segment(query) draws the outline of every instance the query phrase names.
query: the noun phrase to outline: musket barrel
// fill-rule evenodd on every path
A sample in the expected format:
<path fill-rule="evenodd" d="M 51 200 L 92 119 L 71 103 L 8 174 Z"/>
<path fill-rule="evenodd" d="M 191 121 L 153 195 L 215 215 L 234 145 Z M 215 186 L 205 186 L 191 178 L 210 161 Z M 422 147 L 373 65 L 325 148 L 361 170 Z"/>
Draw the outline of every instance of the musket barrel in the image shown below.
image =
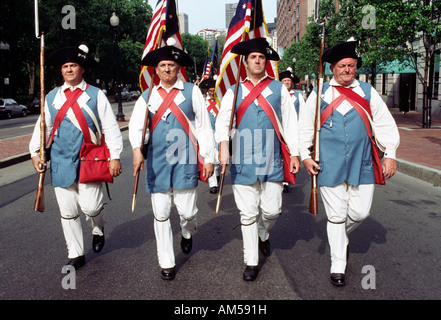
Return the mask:
<path fill-rule="evenodd" d="M 44 33 L 42 33 L 40 40 L 40 147 L 39 156 L 42 161 L 46 163 L 45 146 L 45 114 L 44 110 L 45 106 L 45 99 L 44 76 Z M 44 193 L 44 181 L 46 168 L 44 166 L 40 166 L 39 178 L 38 183 L 35 201 L 34 202 L 34 211 L 44 212 L 45 208 Z"/>
<path fill-rule="evenodd" d="M 324 76 L 322 58 L 324 47 L 325 25 L 324 18 L 320 25 L 322 29 L 321 34 L 321 39 L 320 44 L 318 73 L 317 84 L 317 89 L 316 104 L 314 126 L 314 131 L 312 151 L 312 158 L 317 164 L 320 158 L 319 155 L 320 129 L 321 98 L 323 87 L 323 82 Z M 319 214 L 318 213 L 318 200 L 317 179 L 317 175 L 313 175 L 311 179 L 311 191 L 309 208 L 309 212 L 315 215 Z M 316 2 L 316 10 L 318 10 L 318 5 Z"/>

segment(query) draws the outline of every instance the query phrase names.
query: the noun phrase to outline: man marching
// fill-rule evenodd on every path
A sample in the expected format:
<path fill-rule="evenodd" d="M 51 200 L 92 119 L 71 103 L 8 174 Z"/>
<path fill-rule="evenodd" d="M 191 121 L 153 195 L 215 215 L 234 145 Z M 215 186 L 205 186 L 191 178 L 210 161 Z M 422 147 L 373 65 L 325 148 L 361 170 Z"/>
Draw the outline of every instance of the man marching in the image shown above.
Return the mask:
<path fill-rule="evenodd" d="M 215 86 L 216 82 L 212 77 L 201 82 L 199 86 L 202 90 L 206 90 L 206 96 L 205 103 L 207 110 L 209 114 L 211 125 L 214 131 L 215 125 L 216 118 L 219 112 L 219 108 L 216 101 L 214 96 L 215 92 Z M 218 169 L 219 171 L 218 161 L 215 160 L 218 156 L 218 151 L 216 146 L 215 151 L 215 158 L 214 173 L 208 180 L 208 184 L 210 189 L 210 193 L 214 194 L 218 193 L 218 180 L 219 174 Z"/>
<path fill-rule="evenodd" d="M 288 90 L 290 95 L 297 114 L 299 118 L 299 111 L 301 107 L 305 104 L 305 101 L 303 97 L 300 92 L 296 92 L 293 87 L 295 83 L 299 83 L 300 79 L 296 76 L 292 74 L 290 70 L 289 70 L 279 73 L 279 80 L 285 85 Z"/>
<path fill-rule="evenodd" d="M 347 261 L 348 233 L 369 216 L 374 193 L 374 184 L 385 184 L 384 180 L 393 176 L 396 171 L 395 154 L 399 144 L 399 134 L 395 122 L 386 105 L 375 89 L 367 83 L 355 79 L 356 71 L 361 65 L 361 59 L 357 56 L 355 40 L 340 43 L 326 51 L 322 57 L 323 61 L 330 63 L 333 76 L 330 82 L 324 83 L 321 104 L 321 118 L 319 164 L 312 160 L 308 149 L 312 144 L 314 132 L 314 121 L 317 95 L 315 89 L 310 95 L 304 107 L 300 111 L 300 152 L 304 166 L 309 175 L 317 175 L 317 181 L 328 219 L 327 230 L 331 256 L 330 280 L 333 285 L 340 286 L 345 285 L 345 273 Z M 384 150 L 384 160 L 382 164 L 371 139 L 374 134 L 379 146 Z"/>
<path fill-rule="evenodd" d="M 293 88 L 294 84 L 299 83 L 300 79 L 296 76 L 292 74 L 290 68 L 287 69 L 289 70 L 279 73 L 279 80 L 285 85 L 289 92 L 292 102 L 297 114 L 298 119 L 299 117 L 299 112 L 300 108 L 302 108 L 305 103 L 303 96 L 299 92 L 295 92 Z M 289 190 L 289 183 L 287 182 L 283 182 L 283 192 L 288 194 Z"/>
<path fill-rule="evenodd" d="M 282 83 L 268 77 L 265 71 L 268 60 L 279 61 L 279 56 L 270 46 L 265 38 L 256 38 L 236 44 L 230 52 L 244 56 L 244 64 L 248 72 L 247 79 L 239 84 L 236 104 L 234 106 L 236 114 L 234 127 L 236 131 L 232 139 L 231 178 L 234 197 L 237 206 L 240 212 L 240 220 L 243 239 L 245 270 L 242 277 L 246 281 L 254 281 L 258 276 L 259 248 L 265 256 L 270 255 L 269 229 L 275 222 L 281 211 L 282 201 L 282 182 L 284 178 L 281 144 L 275 131 L 272 118 L 279 131 L 277 123 L 280 122 L 290 153 L 291 159 L 290 163 L 285 163 L 293 174 L 299 172 L 297 116 L 291 103 L 288 91 Z M 233 105 L 235 86 L 228 90 L 223 98 L 216 125 L 215 138 L 220 144 L 219 152 L 222 169 L 225 170 L 226 165 L 229 161 L 229 150 L 228 145 L 230 116 Z M 249 101 L 244 101 L 248 97 Z"/>
<path fill-rule="evenodd" d="M 68 264 L 77 269 L 85 264 L 83 237 L 79 210 L 83 211 L 86 216 L 86 220 L 92 228 L 93 240 L 92 247 L 95 252 L 100 252 L 103 248 L 105 242 L 104 231 L 104 220 L 103 183 L 79 183 L 79 172 L 80 164 L 79 153 L 84 140 L 82 131 L 75 113 L 74 108 L 83 113 L 88 125 L 93 143 L 99 142 L 99 131 L 103 134 L 111 156 L 109 168 L 111 175 L 115 177 L 121 174 L 120 154 L 123 148 L 122 137 L 111 106 L 105 94 L 99 89 L 86 83 L 82 77 L 86 67 L 93 58 L 88 55 L 88 48 L 83 45 L 79 47 L 68 47 L 56 50 L 47 59 L 48 63 L 60 69 L 64 81 L 63 85 L 52 90 L 45 99 L 46 146 L 50 140 L 54 126 L 58 125 L 58 129 L 54 132 L 50 155 L 50 168 L 52 181 L 61 216 L 61 223 L 67 246 L 69 260 Z M 40 173 L 40 165 L 45 165 L 38 155 L 40 147 L 40 117 L 36 124 L 29 146 L 34 168 Z M 65 105 L 69 108 L 66 114 L 61 115 L 60 110 Z M 78 98 L 74 101 L 68 98 L 78 93 Z"/>
<path fill-rule="evenodd" d="M 195 143 L 199 142 L 199 152 L 204 161 L 201 173 L 204 179 L 208 179 L 213 174 L 214 149 L 215 150 L 213 133 L 202 94 L 198 87 L 188 82 L 184 82 L 178 78 L 182 66 L 193 66 L 193 61 L 188 54 L 172 45 L 168 45 L 156 50 L 149 52 L 144 58 L 141 64 L 155 67 L 156 73 L 160 79 L 160 83 L 145 91 L 136 102 L 129 124 L 129 137 L 133 150 L 134 174 L 143 169 L 145 159 L 140 149 L 142 143 L 148 142 L 146 164 L 146 191 L 151 194 L 151 198 L 154 216 L 154 229 L 157 245 L 158 258 L 161 269 L 161 277 L 165 280 L 173 280 L 176 274 L 173 244 L 173 236 L 170 220 L 172 201 L 176 206 L 180 219 L 181 235 L 181 249 L 187 255 L 192 249 L 192 231 L 194 227 L 197 211 L 197 188 L 199 172 L 197 147 Z M 145 137 L 141 137 L 147 108 L 148 107 L 149 126 Z M 150 89 L 153 92 L 147 102 Z"/>

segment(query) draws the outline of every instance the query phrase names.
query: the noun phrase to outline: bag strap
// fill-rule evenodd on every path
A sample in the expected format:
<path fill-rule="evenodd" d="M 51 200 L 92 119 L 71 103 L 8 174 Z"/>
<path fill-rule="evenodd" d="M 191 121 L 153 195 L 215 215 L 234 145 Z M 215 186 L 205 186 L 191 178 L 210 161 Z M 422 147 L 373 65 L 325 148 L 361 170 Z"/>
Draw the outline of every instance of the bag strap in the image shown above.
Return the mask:
<path fill-rule="evenodd" d="M 277 136 L 280 142 L 281 142 L 285 141 L 282 138 L 283 134 L 283 130 L 281 126 L 280 122 L 278 118 L 275 114 L 275 112 L 273 108 L 267 100 L 259 93 L 253 100 L 257 98 L 257 100 L 259 104 L 266 114 L 270 120 L 275 130 Z M 249 95 L 247 97 L 251 95 L 251 94 L 257 86 L 253 89 L 252 88 L 252 84 L 249 82 L 244 82 L 244 84 L 248 89 L 252 89 Z M 242 106 L 243 102 L 242 102 L 240 107 L 239 108 Z M 268 77 L 269 82 L 271 81 Z M 268 85 L 267 83 L 266 86 Z"/>
<path fill-rule="evenodd" d="M 384 176 L 382 170 L 381 161 L 377 146 L 374 140 L 372 135 L 371 122 L 371 115 L 370 104 L 366 100 L 350 89 L 341 87 L 336 87 L 339 92 L 344 99 L 348 101 L 361 117 L 365 126 L 368 135 L 371 143 L 371 152 L 373 160 L 374 165 L 374 169 L 375 179 L 377 184 L 384 185 L 385 181 Z M 366 103 L 369 105 L 367 107 Z M 349 96 L 346 94 L 349 93 Z"/>
<path fill-rule="evenodd" d="M 218 111 L 217 105 L 215 100 L 209 99 L 209 104 L 207 108 L 207 110 L 209 113 L 212 109 L 213 111 L 216 115 L 218 115 L 219 109 Z"/>
<path fill-rule="evenodd" d="M 52 144 L 55 134 L 58 128 L 65 116 L 69 109 L 77 100 L 81 95 L 84 92 L 80 89 L 78 88 L 73 91 L 73 92 L 67 99 L 57 113 L 55 118 L 54 120 L 54 124 L 51 135 L 49 146 Z"/>
<path fill-rule="evenodd" d="M 77 102 L 78 98 L 82 95 L 84 91 L 77 87 L 74 91 L 67 95 L 66 94 L 67 99 L 58 112 L 54 120 L 54 125 L 52 129 L 51 137 L 50 139 L 49 146 L 52 144 L 55 134 L 59 126 L 63 120 L 70 107 L 73 111 L 82 130 L 85 142 L 91 142 L 90 133 L 88 127 L 87 122 Z M 87 84 L 86 90 L 89 86 Z"/>
<path fill-rule="evenodd" d="M 250 90 L 250 92 L 240 104 L 236 113 L 236 128 L 238 128 L 239 124 L 241 121 L 243 116 L 248 108 L 251 104 L 261 93 L 269 84 L 272 80 L 270 78 L 266 78 L 255 86 L 253 86 L 251 82 L 247 81 L 244 81 L 243 84 L 246 88 Z"/>
<path fill-rule="evenodd" d="M 158 88 L 158 92 L 164 100 L 160 107 L 167 107 L 162 114 L 164 113 L 167 108 L 169 108 L 173 114 L 177 119 L 195 146 L 198 144 L 195 138 L 195 132 L 189 120 L 186 116 L 173 100 L 180 90 L 175 88 L 168 94 L 164 88 Z M 165 102 L 167 102 L 168 106 L 164 106 Z M 155 115 L 159 113 L 157 112 Z M 163 116 L 161 115 L 159 118 Z M 153 123 L 153 118 L 152 121 Z"/>
<path fill-rule="evenodd" d="M 150 132 L 154 132 L 153 131 L 163 115 L 169 107 L 171 103 L 172 103 L 179 92 L 179 89 L 175 88 L 174 88 L 167 94 L 166 90 L 162 88 L 158 88 L 158 92 L 161 96 L 163 99 L 163 101 L 157 110 L 153 117 L 149 128 Z"/>

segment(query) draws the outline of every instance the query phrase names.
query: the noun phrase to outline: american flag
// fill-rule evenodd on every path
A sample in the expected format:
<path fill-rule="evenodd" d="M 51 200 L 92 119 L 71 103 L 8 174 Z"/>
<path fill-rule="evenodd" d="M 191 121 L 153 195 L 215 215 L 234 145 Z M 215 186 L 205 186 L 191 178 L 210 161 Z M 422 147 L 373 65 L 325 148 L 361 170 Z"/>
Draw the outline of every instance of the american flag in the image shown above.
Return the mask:
<path fill-rule="evenodd" d="M 231 49 L 234 45 L 242 40 L 242 36 L 245 31 L 245 36 L 244 40 L 260 37 L 267 37 L 268 33 L 264 17 L 261 0 L 240 0 L 237 6 L 236 12 L 230 24 L 226 39 L 222 56 L 218 79 L 216 83 L 216 97 L 220 102 L 226 92 L 232 85 L 236 84 L 236 77 L 240 60 L 240 56 L 236 54 L 231 53 Z M 271 77 L 277 78 L 277 66 L 275 61 L 268 61 L 266 72 Z M 242 66 L 240 73 L 240 79 L 244 80 L 247 76 L 245 68 Z"/>
<path fill-rule="evenodd" d="M 210 63 L 208 55 L 208 51 L 207 53 L 204 65 L 202 77 L 201 75 L 200 83 L 201 82 L 206 79 L 208 79 L 210 71 Z"/>
<path fill-rule="evenodd" d="M 168 38 L 175 38 L 175 47 L 182 49 L 182 40 L 179 31 L 179 23 L 176 8 L 175 0 L 158 0 L 158 1 L 154 9 L 153 15 L 148 32 L 143 53 L 141 59 L 143 59 L 149 52 L 164 46 Z M 150 85 L 154 67 L 141 66 L 140 80 L 140 86 L 142 91 L 146 90 Z M 181 80 L 186 81 L 186 75 L 185 68 L 182 67 L 179 77 Z M 159 84 L 159 78 L 155 77 L 155 84 Z"/>
<path fill-rule="evenodd" d="M 213 51 L 211 60 L 208 64 L 208 54 L 206 60 L 204 69 L 204 73 L 201 78 L 201 82 L 206 79 L 208 79 L 212 77 L 212 75 L 216 75 L 218 72 L 218 48 L 217 44 L 218 40 L 216 39 L 213 47 Z"/>

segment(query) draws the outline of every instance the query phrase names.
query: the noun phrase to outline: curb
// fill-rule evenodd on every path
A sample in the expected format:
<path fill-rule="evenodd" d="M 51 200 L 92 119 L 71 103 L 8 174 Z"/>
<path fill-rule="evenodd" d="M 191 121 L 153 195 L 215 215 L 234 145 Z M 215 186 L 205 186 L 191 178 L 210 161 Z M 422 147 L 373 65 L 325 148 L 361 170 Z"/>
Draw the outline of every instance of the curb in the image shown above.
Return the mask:
<path fill-rule="evenodd" d="M 436 169 L 409 162 L 405 160 L 400 159 L 396 159 L 397 165 L 397 171 L 399 172 L 413 177 L 424 181 L 430 183 L 435 186 L 441 186 L 441 171 Z"/>
<path fill-rule="evenodd" d="M 24 153 L 12 156 L 2 159 L 0 159 L 0 169 L 29 160 L 31 160 L 31 158 L 29 152 L 26 152 Z M 121 126 L 119 130 L 124 131 L 128 130 L 128 125 L 123 125 L 125 126 Z"/>
<path fill-rule="evenodd" d="M 405 174 L 429 183 L 435 186 L 441 186 L 441 170 L 439 170 L 409 162 L 405 160 L 400 159 L 396 159 L 397 165 L 397 172 Z M 18 155 L 9 157 L 4 159 L 0 159 L 0 169 L 25 161 L 30 160 L 30 153 L 23 153 Z M 128 126 L 124 126 L 120 127 L 121 132 L 128 130 Z"/>

